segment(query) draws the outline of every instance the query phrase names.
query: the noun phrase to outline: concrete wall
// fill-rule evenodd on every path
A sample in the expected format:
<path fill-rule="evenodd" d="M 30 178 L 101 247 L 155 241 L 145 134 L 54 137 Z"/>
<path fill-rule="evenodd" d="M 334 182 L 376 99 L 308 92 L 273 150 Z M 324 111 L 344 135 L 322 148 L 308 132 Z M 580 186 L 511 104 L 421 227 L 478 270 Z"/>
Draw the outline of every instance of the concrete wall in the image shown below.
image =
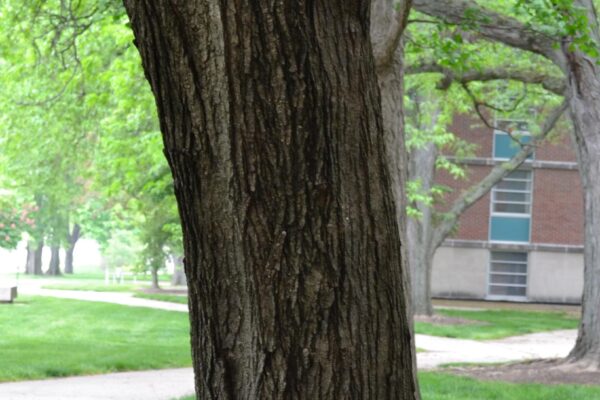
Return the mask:
<path fill-rule="evenodd" d="M 449 247 L 440 247 L 435 254 L 433 263 L 432 284 L 432 296 L 437 297 L 468 298 L 481 299 L 485 297 L 487 293 L 487 278 L 489 259 L 489 251 L 485 249 L 453 248 Z"/>
<path fill-rule="evenodd" d="M 436 252 L 433 263 L 432 288 L 433 297 L 471 299 L 485 299 L 487 295 L 489 261 L 490 249 L 482 249 L 446 247 L 441 247 Z M 540 251 L 530 251 L 528 262 L 528 277 L 527 300 L 534 302 L 567 303 L 580 303 L 583 286 L 583 254 Z"/>
<path fill-rule="evenodd" d="M 580 303 L 583 287 L 583 254 L 575 254 L 533 251 L 529 253 L 528 288 L 528 299 L 531 301 L 548 302 L 569 303 Z"/>

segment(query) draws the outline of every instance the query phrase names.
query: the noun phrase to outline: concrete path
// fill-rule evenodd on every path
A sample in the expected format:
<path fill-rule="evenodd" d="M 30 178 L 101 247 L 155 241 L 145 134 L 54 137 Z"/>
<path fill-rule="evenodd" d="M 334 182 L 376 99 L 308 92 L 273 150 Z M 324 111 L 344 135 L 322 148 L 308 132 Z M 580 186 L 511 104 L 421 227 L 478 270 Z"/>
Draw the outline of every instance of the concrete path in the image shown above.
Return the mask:
<path fill-rule="evenodd" d="M 88 301 L 104 302 L 136 307 L 143 307 L 159 309 L 170 311 L 184 312 L 188 312 L 188 306 L 185 304 L 180 304 L 146 299 L 133 297 L 133 293 L 121 292 L 102 292 L 86 291 L 64 290 L 45 289 L 34 286 L 19 286 L 19 293 L 32 295 L 36 295 Z"/>
<path fill-rule="evenodd" d="M 0 399 L 5 400 L 159 400 L 170 400 L 192 394 L 194 390 L 192 368 L 118 373 L 112 374 L 19 382 L 0 384 Z M 564 357 L 572 347 L 576 338 L 576 330 L 564 330 L 511 337 L 501 340 L 487 341 L 479 341 L 447 338 L 424 335 L 416 335 L 416 346 L 427 351 L 417 354 L 418 369 L 433 369 L 443 364 L 460 362 L 471 363 L 487 363 L 517 361 L 532 359 Z"/>
<path fill-rule="evenodd" d="M 118 373 L 93 376 L 75 377 L 34 381 L 28 381 L 0 384 L 0 399 L 5 400 L 168 400 L 180 398 L 194 393 L 193 372 L 191 368 L 175 369 Z"/>
<path fill-rule="evenodd" d="M 522 361 L 532 359 L 555 358 L 565 357 L 574 345 L 577 334 L 577 330 L 561 330 L 506 338 L 501 340 L 481 341 L 447 338 L 416 334 L 416 343 L 417 347 L 426 351 L 417 354 L 418 369 L 432 369 L 448 363 L 493 363 L 515 361 Z"/>

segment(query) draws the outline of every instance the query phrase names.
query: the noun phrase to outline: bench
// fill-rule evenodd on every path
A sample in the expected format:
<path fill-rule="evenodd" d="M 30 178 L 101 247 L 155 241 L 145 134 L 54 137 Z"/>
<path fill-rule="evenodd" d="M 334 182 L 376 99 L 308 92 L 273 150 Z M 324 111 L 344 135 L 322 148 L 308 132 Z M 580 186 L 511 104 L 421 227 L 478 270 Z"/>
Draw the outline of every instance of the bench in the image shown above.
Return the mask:
<path fill-rule="evenodd" d="M 12 303 L 13 301 L 17 296 L 17 289 L 16 285 L 11 287 L 0 287 L 0 303 Z"/>

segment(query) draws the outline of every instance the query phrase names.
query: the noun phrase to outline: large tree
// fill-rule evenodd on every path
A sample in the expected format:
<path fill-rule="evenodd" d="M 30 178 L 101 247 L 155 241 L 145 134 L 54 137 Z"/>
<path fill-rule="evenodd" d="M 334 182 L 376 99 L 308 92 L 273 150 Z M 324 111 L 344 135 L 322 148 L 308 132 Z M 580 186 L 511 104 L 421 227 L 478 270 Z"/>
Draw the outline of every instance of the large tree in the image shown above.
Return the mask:
<path fill-rule="evenodd" d="M 511 15 L 509 8 L 493 10 L 470 0 L 415 0 L 414 5 L 417 10 L 453 24 L 458 24 L 477 33 L 480 37 L 539 55 L 557 66 L 564 75 L 563 92 L 568 106 L 573 129 L 584 193 L 585 232 L 583 310 L 577 342 L 568 359 L 586 367 L 600 369 L 600 318 L 598 314 L 600 307 L 600 211 L 600 187 L 597 183 L 600 175 L 600 76 L 597 59 L 600 52 L 600 38 L 598 17 L 593 0 L 517 2 L 516 15 Z M 497 5 L 487 2 L 490 7 Z"/>
<path fill-rule="evenodd" d="M 197 391 L 199 398 L 324 399 L 359 398 L 410 399 L 417 397 L 409 322 L 403 289 L 399 234 L 386 162 L 379 93 L 369 36 L 369 1 L 210 2 L 205 0 L 152 2 L 125 0 L 148 79 L 155 94 L 167 157 L 172 168 L 184 235 L 185 267 L 189 282 L 191 331 Z"/>

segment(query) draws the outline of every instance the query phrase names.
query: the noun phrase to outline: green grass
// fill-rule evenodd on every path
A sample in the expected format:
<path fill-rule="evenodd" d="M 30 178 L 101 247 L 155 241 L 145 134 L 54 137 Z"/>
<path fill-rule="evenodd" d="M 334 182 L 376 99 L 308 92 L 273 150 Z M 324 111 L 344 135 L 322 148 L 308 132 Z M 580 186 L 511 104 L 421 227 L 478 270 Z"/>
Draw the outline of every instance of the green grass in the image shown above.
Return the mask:
<path fill-rule="evenodd" d="M 169 302 L 181 304 L 188 304 L 187 296 L 183 295 L 163 294 L 157 293 L 137 293 L 133 296 L 135 297 L 147 299 L 154 300 Z"/>
<path fill-rule="evenodd" d="M 130 307 L 104 303 L 78 301 L 34 296 L 30 297 L 21 296 L 15 304 L 0 306 L 0 381 L 5 381 L 112 372 L 117 371 L 183 367 L 191 365 L 188 334 L 189 326 L 187 314 L 144 308 Z"/>
<path fill-rule="evenodd" d="M 600 399 L 600 386 L 564 385 L 514 384 L 503 382 L 481 381 L 466 377 L 462 377 L 449 374 L 433 372 L 420 372 L 419 376 L 422 400 L 587 400 Z M 196 400 L 196 396 L 192 395 L 178 400 Z"/>
<path fill-rule="evenodd" d="M 512 336 L 538 332 L 565 329 L 576 329 L 578 325 L 578 319 L 564 312 L 552 312 L 505 310 L 479 310 L 475 311 L 442 309 L 437 312 L 446 316 L 467 319 L 478 322 L 478 324 L 446 325 L 435 325 L 430 323 L 416 322 L 415 328 L 416 333 L 429 335 L 468 339 L 482 340 L 497 339 Z"/>
<path fill-rule="evenodd" d="M 600 386 L 566 385 L 517 384 L 503 382 L 481 381 L 470 378 L 441 373 L 423 372 L 419 374 L 421 391 L 423 400 L 585 400 L 600 399 Z"/>
<path fill-rule="evenodd" d="M 102 282 L 70 282 L 68 283 L 55 283 L 43 285 L 42 288 L 47 289 L 64 290 L 87 291 L 112 292 L 133 292 L 144 287 L 149 287 L 149 284 L 110 284 L 106 285 Z"/>

